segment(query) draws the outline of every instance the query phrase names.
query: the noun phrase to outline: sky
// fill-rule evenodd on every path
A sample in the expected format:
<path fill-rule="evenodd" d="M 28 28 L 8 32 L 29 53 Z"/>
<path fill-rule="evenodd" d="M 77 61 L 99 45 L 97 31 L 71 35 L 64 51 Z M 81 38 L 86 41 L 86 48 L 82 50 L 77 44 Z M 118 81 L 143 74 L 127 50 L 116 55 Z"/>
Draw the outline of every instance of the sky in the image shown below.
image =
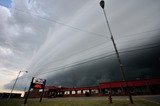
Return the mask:
<path fill-rule="evenodd" d="M 11 6 L 12 1 L 10 0 L 0 0 L 0 5 L 4 6 L 8 8 L 12 7 Z"/>
<path fill-rule="evenodd" d="M 103 12 L 99 4 L 99 0 L 49 0 L 45 1 L 41 0 L 0 0 L 0 75 L 0 91 L 10 91 L 17 76 L 19 71 L 22 71 L 14 90 L 22 91 L 29 86 L 32 77 L 42 78 L 47 80 L 47 85 L 64 86 L 68 87 L 87 86 L 97 85 L 98 83 L 103 82 L 117 81 L 122 80 L 121 74 L 109 33 L 105 20 Z M 105 0 L 106 3 L 105 8 L 111 28 L 118 50 L 119 50 L 121 59 L 124 66 L 126 78 L 128 80 L 134 80 L 138 78 L 151 78 L 160 77 L 160 11 L 160 0 Z M 23 71 L 28 71 L 28 73 L 24 73 Z"/>

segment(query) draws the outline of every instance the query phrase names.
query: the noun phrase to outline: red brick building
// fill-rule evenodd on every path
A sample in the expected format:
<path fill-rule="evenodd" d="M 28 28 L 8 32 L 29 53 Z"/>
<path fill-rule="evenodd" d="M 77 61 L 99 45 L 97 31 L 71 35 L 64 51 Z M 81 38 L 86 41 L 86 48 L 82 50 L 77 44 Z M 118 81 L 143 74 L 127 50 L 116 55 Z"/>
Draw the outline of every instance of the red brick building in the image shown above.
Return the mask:
<path fill-rule="evenodd" d="M 70 88 L 64 87 L 46 86 L 45 88 L 44 97 L 48 98 L 59 97 L 66 97 L 75 96 L 73 97 L 82 96 L 106 96 L 110 91 L 112 94 L 113 95 L 127 95 L 126 89 L 126 85 L 125 82 L 121 81 L 116 81 L 118 82 L 107 82 L 101 83 L 97 86 L 85 87 L 78 87 Z M 130 92 L 131 90 L 132 95 L 136 95 L 151 94 L 160 94 L 160 78 L 155 78 L 157 79 L 146 79 L 127 81 L 127 82 L 129 86 Z M 29 97 L 40 97 L 41 93 L 39 90 L 32 90 Z"/>

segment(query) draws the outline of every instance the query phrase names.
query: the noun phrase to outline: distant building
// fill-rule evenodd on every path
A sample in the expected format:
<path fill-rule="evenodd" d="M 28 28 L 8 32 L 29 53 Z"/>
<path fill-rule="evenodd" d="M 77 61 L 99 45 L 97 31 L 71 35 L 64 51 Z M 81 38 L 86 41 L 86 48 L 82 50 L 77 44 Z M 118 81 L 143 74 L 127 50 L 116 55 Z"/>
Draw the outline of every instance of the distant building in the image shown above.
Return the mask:
<path fill-rule="evenodd" d="M 127 95 L 126 85 L 125 82 L 121 81 L 116 81 L 118 82 L 107 82 L 101 83 L 97 86 L 85 87 L 77 87 L 69 88 L 65 87 L 47 86 L 45 88 L 44 97 L 46 98 L 63 97 L 71 97 L 88 96 L 107 96 L 111 91 L 112 95 Z M 157 79 L 140 79 L 136 80 L 128 81 L 127 82 L 129 86 L 130 92 L 131 90 L 132 95 L 137 95 L 154 94 L 160 94 L 160 78 L 155 78 Z M 39 90 L 32 90 L 29 97 L 34 98 L 40 97 L 41 93 Z"/>
<path fill-rule="evenodd" d="M 21 93 L 12 93 L 10 98 L 21 98 Z M 4 93 L 0 93 L 0 98 L 8 98 L 10 94 L 11 93 L 7 93 L 3 92 Z"/>

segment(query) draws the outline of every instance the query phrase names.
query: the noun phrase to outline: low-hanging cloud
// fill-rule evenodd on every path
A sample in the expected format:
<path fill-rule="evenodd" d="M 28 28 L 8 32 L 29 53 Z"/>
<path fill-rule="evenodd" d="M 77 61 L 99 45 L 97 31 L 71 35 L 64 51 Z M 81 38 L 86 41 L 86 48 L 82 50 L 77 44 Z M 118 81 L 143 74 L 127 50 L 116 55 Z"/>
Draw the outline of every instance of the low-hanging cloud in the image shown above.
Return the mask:
<path fill-rule="evenodd" d="M 29 2 L 23 2 L 20 0 L 15 0 L 13 9 L 11 9 L 11 21 L 14 27 L 19 36 L 13 38 L 14 43 L 12 44 L 14 48 L 15 53 L 21 53 L 19 58 L 24 60 L 21 66 L 28 64 L 29 65 L 23 69 L 30 71 L 26 76 L 21 76 L 17 85 L 17 89 L 22 87 L 27 80 L 27 83 L 31 80 L 31 77 L 47 78 L 47 85 L 68 86 L 84 86 L 95 85 L 101 82 L 121 80 L 121 75 L 118 64 L 107 27 L 106 28 L 105 18 L 97 0 L 79 1 L 49 1 L 47 2 L 35 0 L 27 4 Z M 126 77 L 128 80 L 140 77 L 144 78 L 159 77 L 160 74 L 158 65 L 159 65 L 160 44 L 159 29 L 160 25 L 159 18 L 160 18 L 159 7 L 160 2 L 157 0 L 156 1 L 144 0 L 139 1 L 127 0 L 119 1 L 113 0 L 111 1 L 106 1 L 106 9 L 109 20 L 118 49 L 120 51 L 120 55 L 125 67 Z M 5 86 L 5 88 L 9 88 L 13 81 Z"/>

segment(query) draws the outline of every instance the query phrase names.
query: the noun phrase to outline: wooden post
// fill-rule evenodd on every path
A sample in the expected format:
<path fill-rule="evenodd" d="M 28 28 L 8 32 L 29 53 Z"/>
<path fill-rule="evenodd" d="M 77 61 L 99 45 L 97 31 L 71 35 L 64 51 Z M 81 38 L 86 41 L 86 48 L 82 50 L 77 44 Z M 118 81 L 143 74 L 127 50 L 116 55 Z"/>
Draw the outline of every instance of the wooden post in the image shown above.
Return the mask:
<path fill-rule="evenodd" d="M 110 88 L 108 100 L 109 100 L 109 103 L 112 103 L 112 92 L 111 85 L 110 83 Z"/>
<path fill-rule="evenodd" d="M 43 91 L 41 95 L 39 103 L 40 101 L 41 103 L 43 96 L 46 83 L 46 79 L 44 82 Z"/>
<path fill-rule="evenodd" d="M 34 77 L 33 77 L 29 88 L 28 91 L 28 92 L 25 98 L 24 104 L 26 104 L 28 99 L 29 94 L 31 89 L 31 87 Z"/>

